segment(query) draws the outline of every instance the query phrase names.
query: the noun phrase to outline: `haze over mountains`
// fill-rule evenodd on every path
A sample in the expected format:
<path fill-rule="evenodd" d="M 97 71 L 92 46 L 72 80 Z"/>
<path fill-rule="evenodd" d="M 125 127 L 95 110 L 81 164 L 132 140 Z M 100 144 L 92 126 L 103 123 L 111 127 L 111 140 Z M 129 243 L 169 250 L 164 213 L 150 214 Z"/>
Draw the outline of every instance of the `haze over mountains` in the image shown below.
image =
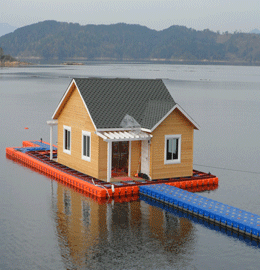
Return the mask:
<path fill-rule="evenodd" d="M 223 34 L 218 33 L 208 30 L 199 31 L 183 26 L 179 26 L 175 25 L 160 31 L 153 30 L 143 26 L 126 24 L 122 23 L 111 25 L 90 25 L 82 26 L 78 24 L 53 21 L 44 21 L 17 29 L 13 32 L 0 37 L 0 47 L 2 47 L 5 53 L 20 58 L 31 58 L 36 57 L 44 59 L 78 59 L 95 60 L 99 59 L 118 60 L 154 60 L 181 61 L 204 61 L 223 62 L 260 63 L 260 36 L 255 28 L 252 33 L 238 33 L 231 34 L 227 32 Z"/>
<path fill-rule="evenodd" d="M 260 34 L 260 30 L 258 29 L 252 29 L 254 30 L 250 31 L 250 33 L 259 34 Z"/>
<path fill-rule="evenodd" d="M 6 23 L 0 23 L 0 37 L 4 35 L 12 32 L 16 29 L 17 29 L 17 28 Z"/>

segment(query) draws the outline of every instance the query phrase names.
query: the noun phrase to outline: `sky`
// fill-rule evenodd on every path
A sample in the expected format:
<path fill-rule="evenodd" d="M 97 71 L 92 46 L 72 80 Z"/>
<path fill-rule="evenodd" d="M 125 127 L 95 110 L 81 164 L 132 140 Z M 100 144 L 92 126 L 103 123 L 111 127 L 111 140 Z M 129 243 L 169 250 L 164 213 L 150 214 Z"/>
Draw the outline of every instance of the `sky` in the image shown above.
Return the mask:
<path fill-rule="evenodd" d="M 93 24 L 113 24 L 121 22 L 132 24 L 140 24 L 156 30 L 162 30 L 174 25 L 181 25 L 198 30 L 208 29 L 223 32 L 227 31 L 232 33 L 235 31 L 249 32 L 256 28 L 260 29 L 260 0 L 159 0 L 105 0 L 43 0 L 0 0 L 0 23 L 7 23 L 18 28 L 27 25 L 46 20 L 54 20 L 62 22 L 66 22 L 79 23 L 80 25 Z"/>

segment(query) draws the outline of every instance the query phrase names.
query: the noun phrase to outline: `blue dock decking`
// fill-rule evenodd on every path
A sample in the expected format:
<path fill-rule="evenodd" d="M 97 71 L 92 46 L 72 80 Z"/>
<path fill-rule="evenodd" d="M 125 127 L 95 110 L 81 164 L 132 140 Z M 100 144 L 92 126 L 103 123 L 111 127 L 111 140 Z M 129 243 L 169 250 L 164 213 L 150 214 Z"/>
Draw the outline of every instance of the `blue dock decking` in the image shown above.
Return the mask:
<path fill-rule="evenodd" d="M 34 145 L 38 145 L 36 146 L 22 147 L 16 148 L 14 148 L 18 151 L 25 153 L 31 151 L 50 151 L 50 145 L 44 142 L 36 141 L 31 141 Z M 57 149 L 57 147 L 53 146 L 53 150 L 56 151 Z"/>
<path fill-rule="evenodd" d="M 260 240 L 260 216 L 219 202 L 178 188 L 164 184 L 159 184 L 157 185 L 152 185 L 140 186 L 140 194 L 147 196 L 162 202 L 173 206 L 208 220 L 219 224 L 245 234 Z"/>

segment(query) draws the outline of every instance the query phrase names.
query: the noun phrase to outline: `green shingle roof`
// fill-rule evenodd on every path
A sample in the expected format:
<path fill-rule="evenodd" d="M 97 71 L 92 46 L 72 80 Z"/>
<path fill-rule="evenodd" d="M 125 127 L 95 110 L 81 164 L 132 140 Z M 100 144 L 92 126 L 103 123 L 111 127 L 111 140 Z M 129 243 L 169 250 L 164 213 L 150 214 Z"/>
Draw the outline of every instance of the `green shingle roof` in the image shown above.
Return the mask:
<path fill-rule="evenodd" d="M 152 129 L 176 104 L 165 85 L 161 79 L 130 79 L 118 78 L 114 79 L 104 78 L 74 78 L 75 82 L 94 122 L 97 129 L 123 128 L 120 125 L 125 116 L 128 115 L 132 117 L 140 124 L 142 128 Z"/>

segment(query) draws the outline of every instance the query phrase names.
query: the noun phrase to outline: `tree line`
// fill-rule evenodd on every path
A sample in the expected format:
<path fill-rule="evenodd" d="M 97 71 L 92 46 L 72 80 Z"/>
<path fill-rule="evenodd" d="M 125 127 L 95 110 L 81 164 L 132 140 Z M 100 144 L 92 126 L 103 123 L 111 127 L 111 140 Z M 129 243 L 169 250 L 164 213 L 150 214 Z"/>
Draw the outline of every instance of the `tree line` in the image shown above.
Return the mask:
<path fill-rule="evenodd" d="M 83 26 L 78 24 L 53 21 L 44 21 L 17 29 L 12 33 L 0 37 L 0 45 L 7 53 L 17 57 L 38 57 L 46 59 L 70 59 L 81 58 L 90 60 L 101 59 L 130 60 L 147 60 L 162 59 L 172 61 L 238 61 L 254 63 L 260 61 L 260 35 L 256 34 L 237 33 L 231 34 L 227 32 L 222 34 L 206 29 L 202 31 L 198 31 L 187 27 L 175 25 L 160 31 L 153 30 L 143 26 L 126 24 L 122 23 L 111 25 L 87 25 Z"/>
<path fill-rule="evenodd" d="M 5 55 L 4 52 L 4 51 L 0 46 L 0 62 L 1 64 L 7 62 L 12 62 L 16 61 L 16 59 L 9 55 Z"/>

